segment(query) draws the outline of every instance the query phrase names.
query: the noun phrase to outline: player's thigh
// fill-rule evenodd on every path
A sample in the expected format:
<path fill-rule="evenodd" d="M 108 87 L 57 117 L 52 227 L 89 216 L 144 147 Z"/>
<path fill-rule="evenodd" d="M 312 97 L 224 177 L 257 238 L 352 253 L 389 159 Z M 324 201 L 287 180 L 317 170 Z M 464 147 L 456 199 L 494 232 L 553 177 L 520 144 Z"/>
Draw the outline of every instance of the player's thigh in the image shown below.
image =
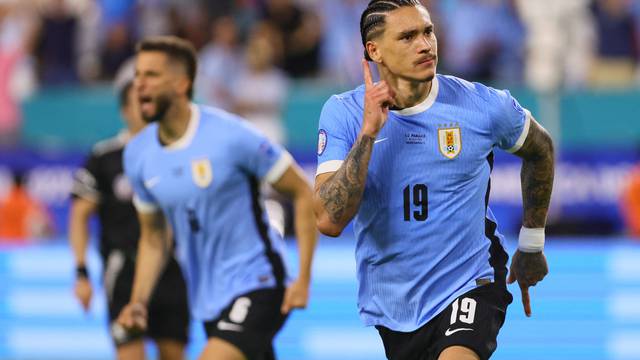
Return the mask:
<path fill-rule="evenodd" d="M 219 338 L 214 338 L 209 339 L 202 353 L 199 358 L 199 360 L 247 360 L 242 351 L 234 345 L 229 342 Z"/>
<path fill-rule="evenodd" d="M 480 360 L 480 357 L 472 350 L 468 348 L 461 346 L 451 346 L 442 351 L 439 355 L 438 360 Z"/>
<path fill-rule="evenodd" d="M 118 345 L 116 349 L 117 355 L 118 360 L 145 360 L 145 353 L 144 342 L 141 338 L 137 340 L 128 342 L 126 344 Z"/>
<path fill-rule="evenodd" d="M 157 346 L 160 360 L 180 360 L 184 359 L 184 355 L 185 343 L 179 341 L 167 339 L 161 339 L 156 341 Z"/>

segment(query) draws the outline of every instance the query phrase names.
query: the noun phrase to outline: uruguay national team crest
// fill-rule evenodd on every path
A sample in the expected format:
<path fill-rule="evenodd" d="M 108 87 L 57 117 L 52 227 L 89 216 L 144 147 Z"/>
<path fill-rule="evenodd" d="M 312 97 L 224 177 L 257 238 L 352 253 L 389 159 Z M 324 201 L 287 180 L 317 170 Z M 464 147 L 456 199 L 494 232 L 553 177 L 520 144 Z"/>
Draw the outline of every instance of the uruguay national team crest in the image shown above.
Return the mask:
<path fill-rule="evenodd" d="M 459 127 L 454 127 L 450 128 L 438 128 L 438 139 L 439 149 L 442 154 L 449 159 L 453 159 L 458 156 L 461 150 L 461 133 Z"/>
<path fill-rule="evenodd" d="M 192 160 L 191 165 L 192 173 L 192 177 L 195 184 L 201 188 L 205 188 L 209 186 L 213 178 L 212 174 L 212 170 L 211 163 L 209 159 L 201 159 L 197 160 Z"/>

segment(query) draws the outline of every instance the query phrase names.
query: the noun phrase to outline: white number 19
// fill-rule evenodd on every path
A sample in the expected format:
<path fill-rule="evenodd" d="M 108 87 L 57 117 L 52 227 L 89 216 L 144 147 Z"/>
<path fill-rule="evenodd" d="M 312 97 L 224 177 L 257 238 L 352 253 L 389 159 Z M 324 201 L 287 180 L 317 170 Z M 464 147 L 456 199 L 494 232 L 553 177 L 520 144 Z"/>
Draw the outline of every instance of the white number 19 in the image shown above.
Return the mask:
<path fill-rule="evenodd" d="M 471 298 L 464 298 L 460 301 L 460 305 L 457 298 L 452 305 L 452 311 L 451 315 L 450 324 L 454 324 L 458 319 L 464 323 L 471 324 L 474 322 L 475 316 L 476 306 L 477 304 L 475 300 Z M 458 318 L 458 309 L 461 313 Z"/>

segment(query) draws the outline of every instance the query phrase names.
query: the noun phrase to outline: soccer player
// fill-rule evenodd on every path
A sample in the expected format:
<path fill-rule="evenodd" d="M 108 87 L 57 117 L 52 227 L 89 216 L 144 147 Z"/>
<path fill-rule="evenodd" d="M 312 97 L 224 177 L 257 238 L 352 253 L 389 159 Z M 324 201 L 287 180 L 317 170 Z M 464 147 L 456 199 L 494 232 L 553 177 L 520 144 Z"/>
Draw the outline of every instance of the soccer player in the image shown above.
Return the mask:
<path fill-rule="evenodd" d="M 356 255 L 359 286 L 359 312 L 365 324 L 378 327 L 388 359 L 438 359 L 443 360 L 488 359 L 496 348 L 496 339 L 512 297 L 506 288 L 508 255 L 488 203 L 494 148 L 499 147 L 522 158 L 522 190 L 525 210 L 518 248 L 512 260 L 509 282 L 519 281 L 526 316 L 532 315 L 528 290 L 549 272 L 543 251 L 545 222 L 552 188 L 554 165 L 553 146 L 549 134 L 508 93 L 450 76 L 436 75 L 437 41 L 429 11 L 416 0 L 373 0 L 361 16 L 361 33 L 367 59 L 377 65 L 382 80 L 373 82 L 368 62 L 363 60 L 364 86 L 330 98 L 324 106 L 319 123 L 318 165 L 315 188 L 314 205 L 320 232 L 337 237 L 353 218 L 357 242 Z"/>
<path fill-rule="evenodd" d="M 192 318 L 203 322 L 208 340 L 200 359 L 275 359 L 271 341 L 283 324 L 291 308 L 303 308 L 307 305 L 311 262 L 317 236 L 312 204 L 312 191 L 301 170 L 288 153 L 251 128 L 243 119 L 222 110 L 191 104 L 192 88 L 196 71 L 196 54 L 190 43 L 174 37 L 157 37 L 144 40 L 137 47 L 135 87 L 138 91 L 143 118 L 150 124 L 126 146 L 124 162 L 127 175 L 132 182 L 135 194 L 134 200 L 141 223 L 139 256 L 130 304 L 121 313 L 119 320 L 126 328 L 144 328 L 149 294 L 165 258 L 170 239 L 164 222 L 168 220 L 175 235 L 178 258 L 186 277 Z M 269 226 L 258 189 L 262 181 L 269 182 L 278 191 L 292 198 L 295 210 L 295 231 L 299 246 L 299 275 L 296 281 L 288 277 L 283 258 L 284 244 L 279 234 Z"/>
<path fill-rule="evenodd" d="M 100 252 L 105 268 L 103 278 L 108 300 L 108 311 L 111 324 L 111 335 L 116 346 L 118 359 L 145 359 L 145 351 L 142 333 L 128 334 L 115 320 L 130 298 L 136 260 L 136 251 L 140 232 L 135 210 L 132 203 L 132 189 L 124 174 L 122 160 L 124 148 L 129 139 L 142 129 L 145 124 L 140 115 L 137 96 L 132 86 L 133 74 L 120 90 L 120 110 L 128 128 L 116 137 L 96 144 L 86 164 L 76 172 L 72 192 L 72 199 L 69 229 L 69 234 L 77 268 L 75 294 L 85 310 L 89 309 L 93 292 L 86 266 L 86 251 L 89 238 L 88 223 L 91 216 L 97 213 L 101 224 L 100 241 Z M 149 325 L 145 334 L 156 342 L 161 359 L 182 359 L 188 335 L 189 317 L 184 279 L 175 258 L 172 256 L 151 299 L 149 307 Z"/>

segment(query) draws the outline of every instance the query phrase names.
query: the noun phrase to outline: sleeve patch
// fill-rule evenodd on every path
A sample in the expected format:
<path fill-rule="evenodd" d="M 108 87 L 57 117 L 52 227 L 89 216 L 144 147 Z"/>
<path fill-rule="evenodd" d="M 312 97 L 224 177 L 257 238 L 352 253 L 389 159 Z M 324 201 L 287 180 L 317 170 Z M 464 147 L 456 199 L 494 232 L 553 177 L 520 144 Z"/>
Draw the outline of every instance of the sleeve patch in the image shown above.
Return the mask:
<path fill-rule="evenodd" d="M 317 155 L 320 156 L 323 154 L 326 148 L 327 144 L 327 133 L 324 129 L 320 129 L 318 133 L 318 144 Z"/>

